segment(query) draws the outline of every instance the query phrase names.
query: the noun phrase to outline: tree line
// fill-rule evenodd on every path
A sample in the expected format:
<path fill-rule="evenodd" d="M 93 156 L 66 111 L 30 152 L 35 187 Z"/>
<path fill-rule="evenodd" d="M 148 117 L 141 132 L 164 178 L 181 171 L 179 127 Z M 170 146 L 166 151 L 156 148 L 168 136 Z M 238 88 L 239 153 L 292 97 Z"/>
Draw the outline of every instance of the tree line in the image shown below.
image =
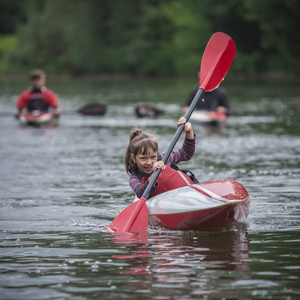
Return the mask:
<path fill-rule="evenodd" d="M 128 73 L 128 74 L 153 76 L 168 75 L 181 76 L 197 72 L 204 49 L 211 35 L 219 30 L 233 37 L 237 47 L 237 54 L 231 71 L 248 74 L 255 74 L 263 72 L 279 72 L 297 74 L 300 68 L 300 35 L 299 31 L 300 0 L 243 0 L 116 0 L 1 0 L 0 5 L 0 72 L 21 72 L 40 67 L 51 73 L 74 74 L 72 75 Z"/>

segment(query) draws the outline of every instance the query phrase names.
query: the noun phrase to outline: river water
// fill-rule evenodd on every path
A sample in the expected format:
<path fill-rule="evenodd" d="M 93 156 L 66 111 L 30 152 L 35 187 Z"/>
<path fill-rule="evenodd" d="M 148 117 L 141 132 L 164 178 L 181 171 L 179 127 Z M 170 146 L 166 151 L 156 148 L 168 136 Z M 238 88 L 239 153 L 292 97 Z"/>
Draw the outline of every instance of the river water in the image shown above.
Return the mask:
<path fill-rule="evenodd" d="M 223 231 L 206 232 L 196 231 L 171 231 L 155 228 L 136 234 L 113 235 L 101 231 L 134 199 L 122 161 L 130 130 L 136 126 L 156 132 L 161 152 L 167 148 L 176 130 L 176 123 L 180 115 L 178 111 L 194 82 L 190 79 L 158 79 L 115 80 L 81 79 L 71 80 L 63 79 L 50 81 L 48 86 L 57 93 L 64 112 L 57 127 L 38 128 L 22 127 L 10 116 L 1 115 L 0 142 L 0 271 L 0 299 L 300 299 L 300 206 L 299 202 L 300 154 L 299 118 L 300 104 L 300 88 L 293 84 L 271 83 L 236 83 L 223 81 L 233 107 L 244 114 L 230 116 L 227 128 L 216 129 L 194 126 L 197 137 L 196 152 L 192 160 L 180 165 L 192 170 L 200 182 L 228 178 L 241 182 L 249 192 L 251 200 L 250 214 L 245 221 Z M 7 113 L 13 110 L 17 95 L 26 87 L 27 81 L 7 81 L 0 82 L 0 110 Z M 169 113 L 154 119 L 138 119 L 134 114 L 133 106 L 138 103 L 150 103 L 166 109 Z M 72 111 L 84 104 L 95 101 L 107 103 L 107 114 L 102 117 L 84 117 Z"/>

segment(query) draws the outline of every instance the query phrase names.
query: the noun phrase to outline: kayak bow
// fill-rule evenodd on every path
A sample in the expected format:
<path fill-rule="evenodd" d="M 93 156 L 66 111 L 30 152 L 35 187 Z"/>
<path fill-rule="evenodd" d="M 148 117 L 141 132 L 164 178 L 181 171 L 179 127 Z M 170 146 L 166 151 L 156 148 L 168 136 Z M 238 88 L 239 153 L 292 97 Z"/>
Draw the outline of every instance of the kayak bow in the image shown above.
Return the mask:
<path fill-rule="evenodd" d="M 217 230 L 227 227 L 235 222 L 239 222 L 245 220 L 249 214 L 250 200 L 249 195 L 243 185 L 236 181 L 232 180 L 218 180 L 208 182 L 190 185 L 163 193 L 151 198 L 146 202 L 149 212 L 149 225 L 156 226 L 174 230 Z"/>
<path fill-rule="evenodd" d="M 37 127 L 41 126 L 48 125 L 52 124 L 53 125 L 57 123 L 58 119 L 58 117 L 53 115 L 52 113 L 48 113 L 48 112 L 45 113 L 37 111 L 33 111 L 32 113 L 26 113 L 21 115 L 19 119 L 21 124 L 24 125 L 36 126 Z"/>

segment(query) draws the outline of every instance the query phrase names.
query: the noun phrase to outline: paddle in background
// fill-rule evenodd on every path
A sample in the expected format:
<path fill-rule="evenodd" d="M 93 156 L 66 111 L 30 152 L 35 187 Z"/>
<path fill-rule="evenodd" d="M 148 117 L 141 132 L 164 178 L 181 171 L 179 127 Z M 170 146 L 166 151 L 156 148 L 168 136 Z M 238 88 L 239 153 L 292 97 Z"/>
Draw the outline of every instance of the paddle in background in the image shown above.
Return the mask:
<path fill-rule="evenodd" d="M 106 111 L 106 105 L 102 103 L 89 103 L 82 106 L 76 110 L 64 110 L 62 111 L 62 115 L 67 115 L 76 113 L 87 116 L 101 116 L 105 115 Z M 10 117 L 14 114 L 11 112 L 0 112 L 0 117 Z"/>
<path fill-rule="evenodd" d="M 105 115 L 106 111 L 106 105 L 102 103 L 90 103 L 86 104 L 77 109 L 75 112 L 85 116 L 101 116 Z M 73 110 L 66 110 L 68 111 L 63 110 L 62 113 L 63 114 L 73 114 L 74 112 Z"/>
<path fill-rule="evenodd" d="M 217 88 L 227 73 L 233 61 L 236 51 L 236 47 L 234 42 L 231 37 L 221 32 L 217 32 L 212 36 L 207 45 L 202 58 L 200 70 L 200 86 L 185 116 L 186 122 L 188 122 L 202 94 L 213 90 Z M 139 200 L 131 204 L 120 213 L 107 228 L 114 232 L 138 232 L 147 229 L 149 221 L 149 214 L 146 202 L 152 187 L 155 183 L 162 169 L 157 169 L 154 174 L 142 196 Z M 177 130 L 170 144 L 167 149 L 163 158 L 164 164 L 168 159 L 184 128 L 185 124 L 183 124 L 177 128 Z"/>

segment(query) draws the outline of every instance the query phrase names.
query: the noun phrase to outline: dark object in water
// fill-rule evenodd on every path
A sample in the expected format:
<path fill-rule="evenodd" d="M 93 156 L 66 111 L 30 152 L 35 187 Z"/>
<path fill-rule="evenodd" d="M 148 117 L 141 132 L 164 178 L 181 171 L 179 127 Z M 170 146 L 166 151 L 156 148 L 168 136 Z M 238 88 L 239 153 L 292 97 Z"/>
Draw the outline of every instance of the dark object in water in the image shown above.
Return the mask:
<path fill-rule="evenodd" d="M 106 111 L 106 105 L 101 103 L 90 103 L 83 106 L 77 110 L 78 113 L 89 116 L 101 116 L 105 115 Z"/>
<path fill-rule="evenodd" d="M 136 105 L 135 108 L 135 112 L 136 116 L 141 117 L 139 118 L 148 117 L 155 117 L 161 114 L 164 114 L 165 112 L 165 111 L 154 106 L 148 105 Z"/>

